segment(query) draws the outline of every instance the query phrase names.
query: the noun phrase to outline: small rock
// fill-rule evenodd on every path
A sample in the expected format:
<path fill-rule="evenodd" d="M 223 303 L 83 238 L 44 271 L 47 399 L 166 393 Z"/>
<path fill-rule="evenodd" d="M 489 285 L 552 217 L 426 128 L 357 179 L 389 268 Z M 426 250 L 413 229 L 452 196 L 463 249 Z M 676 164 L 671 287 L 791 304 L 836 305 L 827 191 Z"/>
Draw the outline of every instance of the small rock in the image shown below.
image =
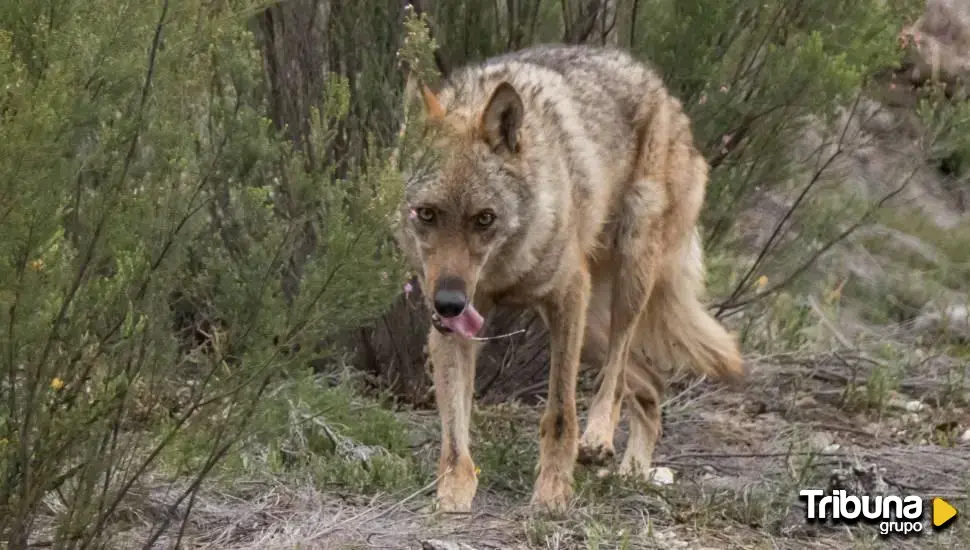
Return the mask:
<path fill-rule="evenodd" d="M 664 467 L 660 467 L 658 468 L 653 468 L 651 474 L 650 479 L 654 484 L 663 486 L 673 484 L 674 480 L 674 473 L 670 468 Z"/>
<path fill-rule="evenodd" d="M 818 432 L 812 435 L 811 439 L 811 443 L 814 448 L 819 449 L 824 449 L 830 446 L 834 443 L 834 437 L 830 432 L 826 432 Z"/>
<path fill-rule="evenodd" d="M 823 454 L 831 454 L 836 452 L 842 447 L 838 444 L 833 443 L 823 448 L 822 451 Z"/>
<path fill-rule="evenodd" d="M 906 411 L 913 413 L 919 412 L 925 409 L 926 406 L 919 400 L 913 400 L 906 403 L 905 406 Z"/>
<path fill-rule="evenodd" d="M 800 409 L 813 409 L 818 408 L 818 402 L 814 397 L 810 395 L 806 395 L 796 400 L 795 404 L 795 408 Z"/>
<path fill-rule="evenodd" d="M 943 307 L 929 306 L 926 311 L 915 319 L 912 327 L 919 332 L 933 332 L 944 335 L 966 339 L 970 339 L 970 304 L 959 304 Z"/>
<path fill-rule="evenodd" d="M 912 413 L 916 413 L 922 411 L 926 408 L 926 405 L 917 399 L 913 400 L 906 400 L 897 395 L 892 395 L 886 404 L 891 408 Z"/>
<path fill-rule="evenodd" d="M 970 429 L 968 429 L 964 432 L 963 432 L 959 438 L 960 443 L 970 443 Z"/>
<path fill-rule="evenodd" d="M 742 404 L 742 411 L 753 416 L 763 415 L 767 410 L 767 404 L 762 401 L 754 401 L 748 403 Z"/>
<path fill-rule="evenodd" d="M 445 541 L 430 539 L 421 542 L 422 546 L 422 550 L 475 550 L 473 547 L 464 543 Z"/>
<path fill-rule="evenodd" d="M 687 542 L 679 539 L 676 533 L 670 532 L 659 532 L 654 535 L 655 540 L 665 542 L 664 547 L 671 548 L 683 548 L 688 546 Z"/>

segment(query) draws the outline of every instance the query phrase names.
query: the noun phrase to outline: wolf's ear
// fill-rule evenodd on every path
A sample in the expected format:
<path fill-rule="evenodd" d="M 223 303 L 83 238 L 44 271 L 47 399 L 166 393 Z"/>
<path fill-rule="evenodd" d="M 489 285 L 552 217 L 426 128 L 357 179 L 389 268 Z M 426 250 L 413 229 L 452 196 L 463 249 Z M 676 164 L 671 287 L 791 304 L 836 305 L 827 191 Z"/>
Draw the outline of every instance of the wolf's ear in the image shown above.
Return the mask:
<path fill-rule="evenodd" d="M 519 133 L 524 115 L 524 105 L 520 96 L 513 86 L 507 82 L 502 82 L 493 93 L 482 116 L 482 130 L 486 140 L 494 150 L 502 150 L 516 154 L 519 150 Z"/>
<path fill-rule="evenodd" d="M 440 120 L 444 117 L 446 112 L 439 99 L 431 90 L 428 86 L 422 83 L 421 85 L 421 92 L 425 110 L 425 112 L 429 120 L 434 121 Z"/>

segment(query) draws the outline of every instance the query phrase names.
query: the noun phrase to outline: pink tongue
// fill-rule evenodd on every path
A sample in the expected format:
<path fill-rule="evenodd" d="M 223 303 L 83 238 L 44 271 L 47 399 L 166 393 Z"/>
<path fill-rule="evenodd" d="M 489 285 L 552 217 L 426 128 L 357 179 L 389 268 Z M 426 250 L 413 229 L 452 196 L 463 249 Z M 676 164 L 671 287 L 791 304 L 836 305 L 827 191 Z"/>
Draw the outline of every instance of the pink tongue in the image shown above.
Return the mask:
<path fill-rule="evenodd" d="M 480 313 L 473 306 L 469 303 L 459 316 L 448 318 L 440 318 L 441 325 L 467 338 L 475 337 L 483 325 L 484 320 Z"/>

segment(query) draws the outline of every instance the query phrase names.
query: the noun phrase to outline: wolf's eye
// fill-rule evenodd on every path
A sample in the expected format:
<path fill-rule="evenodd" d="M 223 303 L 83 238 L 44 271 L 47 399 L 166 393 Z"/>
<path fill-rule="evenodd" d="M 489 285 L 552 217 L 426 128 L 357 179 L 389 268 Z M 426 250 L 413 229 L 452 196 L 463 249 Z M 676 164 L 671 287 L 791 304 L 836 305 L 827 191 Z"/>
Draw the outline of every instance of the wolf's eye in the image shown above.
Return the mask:
<path fill-rule="evenodd" d="M 487 228 L 491 226 L 495 220 L 496 216 L 492 211 L 486 210 L 479 213 L 475 218 L 475 223 L 478 228 L 483 229 Z"/>
<path fill-rule="evenodd" d="M 435 214 L 434 210 L 430 208 L 423 207 L 416 209 L 417 216 L 422 222 L 427 223 L 432 223 L 435 219 Z"/>

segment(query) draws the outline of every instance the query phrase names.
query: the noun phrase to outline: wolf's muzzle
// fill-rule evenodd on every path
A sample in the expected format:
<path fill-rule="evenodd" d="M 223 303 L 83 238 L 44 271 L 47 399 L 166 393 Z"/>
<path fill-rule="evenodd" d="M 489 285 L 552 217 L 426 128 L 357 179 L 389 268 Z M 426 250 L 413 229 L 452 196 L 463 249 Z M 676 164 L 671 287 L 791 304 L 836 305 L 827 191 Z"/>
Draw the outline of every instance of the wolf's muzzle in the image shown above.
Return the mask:
<path fill-rule="evenodd" d="M 432 313 L 431 320 L 432 326 L 441 333 L 446 335 L 454 331 L 447 327 L 442 324 L 440 316 L 436 313 Z"/>

